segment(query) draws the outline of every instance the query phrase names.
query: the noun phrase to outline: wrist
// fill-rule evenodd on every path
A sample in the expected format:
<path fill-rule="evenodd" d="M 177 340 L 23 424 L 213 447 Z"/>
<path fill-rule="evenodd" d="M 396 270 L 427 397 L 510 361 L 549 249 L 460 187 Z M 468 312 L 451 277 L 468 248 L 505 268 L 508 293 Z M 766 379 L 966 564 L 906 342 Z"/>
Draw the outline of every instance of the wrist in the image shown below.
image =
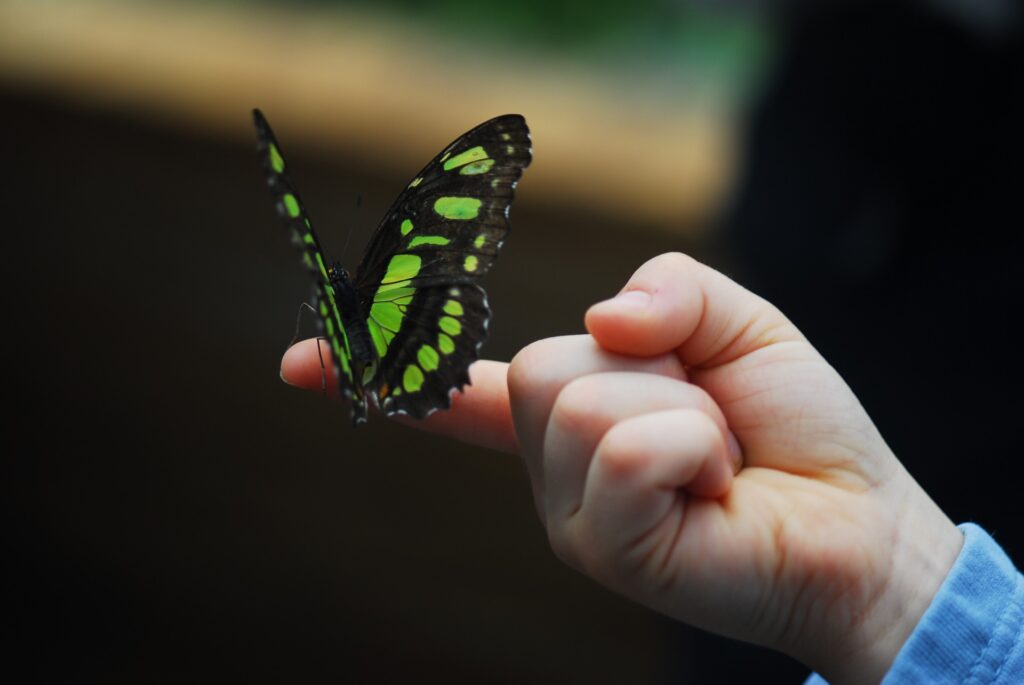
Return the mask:
<path fill-rule="evenodd" d="M 863 619 L 843 643 L 844 649 L 835 651 L 818 669 L 832 684 L 880 682 L 927 610 L 956 560 L 963 545 L 963 534 L 909 475 L 901 469 L 900 486 L 893 492 L 883 494 L 887 501 L 901 503 L 893 513 L 896 524 L 888 533 L 881 532 L 891 551 L 887 578 L 863 615 Z"/>

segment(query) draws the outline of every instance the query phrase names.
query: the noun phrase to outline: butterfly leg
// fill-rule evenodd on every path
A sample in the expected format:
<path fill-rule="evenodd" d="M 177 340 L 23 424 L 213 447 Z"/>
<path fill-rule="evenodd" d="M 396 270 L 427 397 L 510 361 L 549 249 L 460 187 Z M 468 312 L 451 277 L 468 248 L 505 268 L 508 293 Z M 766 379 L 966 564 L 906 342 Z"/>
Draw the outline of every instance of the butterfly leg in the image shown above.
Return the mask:
<path fill-rule="evenodd" d="M 317 315 L 316 309 L 311 305 L 309 303 L 303 302 L 299 307 L 296 320 L 296 325 L 294 335 L 288 345 L 289 348 L 294 345 L 299 340 L 302 315 L 304 310 L 307 309 Z"/>
<path fill-rule="evenodd" d="M 321 389 L 323 394 L 327 394 L 326 366 L 324 360 L 320 343 L 329 340 L 323 336 L 316 336 L 317 346 L 317 350 L 321 368 Z M 288 345 L 289 348 L 295 345 L 300 336 L 301 321 L 304 310 L 308 310 L 316 314 L 316 309 L 308 303 L 303 302 L 299 307 L 296 320 L 295 334 Z"/>
<path fill-rule="evenodd" d="M 322 392 L 325 396 L 327 393 L 326 368 L 322 354 L 322 350 L 320 345 L 321 341 L 327 341 L 328 339 L 322 336 L 316 337 L 318 355 L 320 362 L 321 370 Z"/>

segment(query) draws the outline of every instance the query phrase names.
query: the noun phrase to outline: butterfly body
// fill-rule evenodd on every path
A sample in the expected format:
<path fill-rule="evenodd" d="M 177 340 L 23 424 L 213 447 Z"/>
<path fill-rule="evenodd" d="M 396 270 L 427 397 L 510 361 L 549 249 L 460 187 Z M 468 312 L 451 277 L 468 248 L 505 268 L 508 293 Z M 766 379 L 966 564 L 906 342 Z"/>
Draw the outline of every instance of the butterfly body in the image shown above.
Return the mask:
<path fill-rule="evenodd" d="M 375 402 L 386 414 L 405 414 L 419 418 L 450 405 L 451 394 L 469 382 L 468 370 L 486 336 L 490 313 L 485 292 L 477 283 L 493 263 L 509 230 L 508 215 L 515 185 L 532 158 L 529 131 L 520 115 L 504 115 L 479 125 L 451 143 L 406 186 L 378 226 L 354 275 L 326 259 L 305 209 L 286 172 L 279 144 L 259 110 L 254 113 L 260 151 L 271 192 L 314 281 L 316 308 L 331 354 L 331 363 L 342 393 L 352 401 L 353 423 L 365 422 L 369 402 Z"/>

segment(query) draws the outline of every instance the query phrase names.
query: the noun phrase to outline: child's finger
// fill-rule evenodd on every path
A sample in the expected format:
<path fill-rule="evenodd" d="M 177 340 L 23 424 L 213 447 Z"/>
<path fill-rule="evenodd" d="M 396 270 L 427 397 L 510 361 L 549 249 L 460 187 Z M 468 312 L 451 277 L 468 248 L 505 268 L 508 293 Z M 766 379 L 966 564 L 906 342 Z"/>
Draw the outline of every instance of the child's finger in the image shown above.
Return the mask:
<path fill-rule="evenodd" d="M 592 306 L 586 316 L 586 327 L 604 348 L 617 352 L 641 356 L 655 355 L 677 350 L 684 364 L 696 367 L 716 366 L 775 342 L 804 339 L 798 330 L 772 305 L 718 272 L 681 253 L 669 253 L 650 259 L 636 271 L 618 296 Z"/>
<path fill-rule="evenodd" d="M 516 355 L 509 369 L 508 383 L 516 429 L 519 436 L 521 452 L 532 480 L 536 502 L 542 503 L 545 489 L 541 459 L 544 447 L 544 438 L 555 401 L 564 387 L 576 378 L 602 372 L 627 371 L 685 380 L 686 374 L 677 357 L 671 354 L 653 358 L 635 358 L 609 353 L 596 344 L 588 334 L 545 339 L 529 345 Z"/>
<path fill-rule="evenodd" d="M 438 411 L 421 420 L 396 415 L 395 420 L 412 427 L 451 437 L 466 443 L 513 454 L 518 453 L 519 449 L 510 409 L 507 379 L 508 363 L 480 359 L 469 367 L 471 383 L 460 392 L 453 393 L 451 408 L 445 411 Z"/>
<path fill-rule="evenodd" d="M 314 338 L 297 342 L 286 350 L 282 359 L 280 371 L 281 379 L 289 385 L 319 391 L 326 385 L 328 393 L 333 397 L 338 398 L 337 380 L 333 371 L 331 354 L 329 345 L 321 340 Z"/>
<path fill-rule="evenodd" d="M 544 440 L 543 474 L 545 489 L 545 512 L 549 527 L 561 525 L 578 511 L 589 483 L 588 474 L 594 466 L 592 460 L 606 436 L 619 423 L 641 415 L 675 409 L 693 410 L 702 413 L 717 431 L 721 445 L 734 444 L 721 411 L 704 390 L 694 385 L 670 378 L 641 373 L 615 372 L 593 374 L 577 379 L 565 387 L 555 402 Z M 722 468 L 730 475 L 738 467 L 739 451 L 737 447 L 731 455 L 725 451 L 720 455 L 723 461 Z M 663 435 L 656 432 L 644 445 L 661 440 Z M 706 485 L 700 494 L 707 494 Z"/>
<path fill-rule="evenodd" d="M 727 460 L 728 448 L 713 420 L 705 413 L 694 409 L 678 408 L 628 418 L 616 424 L 605 434 L 594 454 L 580 508 L 565 525 L 570 543 L 584 566 L 606 573 L 631 572 L 657 555 L 652 566 L 666 569 L 669 557 L 679 551 L 669 541 L 678 543 L 687 512 L 684 493 L 706 498 L 719 497 L 728 491 L 733 476 Z"/>
<path fill-rule="evenodd" d="M 506 378 L 508 363 L 481 360 L 469 367 L 471 385 L 453 394 L 451 410 L 435 412 L 423 421 L 400 416 L 395 418 L 407 425 L 452 437 L 468 443 L 515 454 L 518 448 L 510 413 Z M 319 392 L 326 378 L 328 394 L 338 397 L 337 383 L 333 370 L 330 349 L 322 343 L 318 352 L 316 338 L 298 342 L 285 352 L 281 365 L 281 377 L 287 384 Z"/>

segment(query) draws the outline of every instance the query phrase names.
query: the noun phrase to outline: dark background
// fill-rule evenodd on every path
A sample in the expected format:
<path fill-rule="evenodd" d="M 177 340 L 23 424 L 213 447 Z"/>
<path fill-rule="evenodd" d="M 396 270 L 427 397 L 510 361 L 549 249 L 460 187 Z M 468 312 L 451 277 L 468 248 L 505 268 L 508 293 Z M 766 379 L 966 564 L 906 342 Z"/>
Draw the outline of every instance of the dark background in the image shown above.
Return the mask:
<path fill-rule="evenodd" d="M 527 480 L 518 460 L 378 421 L 353 432 L 344 406 L 283 386 L 276 373 L 308 283 L 270 206 L 252 145 L 150 122 L 114 107 L 84 106 L 29 88 L 0 90 L 4 169 L 7 397 L 12 406 L 6 477 L 10 625 L 17 658 L 39 680 L 407 680 L 530 682 L 799 682 L 807 670 L 782 656 L 687 629 L 613 595 L 554 561 L 532 508 Z M 1019 80 L 1019 27 L 994 31 L 914 4 L 858 3 L 836 11 L 792 10 L 780 17 L 782 51 L 744 127 L 745 165 L 712 241 L 698 243 L 532 197 L 528 170 L 512 215 L 514 232 L 487 283 L 495 318 L 485 355 L 506 360 L 532 339 L 580 331 L 585 306 L 615 291 L 640 262 L 663 251 L 684 248 L 779 304 L 847 378 L 900 458 L 955 521 L 977 520 L 1021 562 L 1024 534 L 1020 526 L 1017 428 L 1024 410 L 1019 359 L 1021 112 L 1011 97 Z M 358 226 L 343 261 L 352 265 L 369 230 L 410 174 L 397 175 L 296 145 L 279 129 L 298 185 L 330 251 L 342 249 L 345 227 Z"/>

